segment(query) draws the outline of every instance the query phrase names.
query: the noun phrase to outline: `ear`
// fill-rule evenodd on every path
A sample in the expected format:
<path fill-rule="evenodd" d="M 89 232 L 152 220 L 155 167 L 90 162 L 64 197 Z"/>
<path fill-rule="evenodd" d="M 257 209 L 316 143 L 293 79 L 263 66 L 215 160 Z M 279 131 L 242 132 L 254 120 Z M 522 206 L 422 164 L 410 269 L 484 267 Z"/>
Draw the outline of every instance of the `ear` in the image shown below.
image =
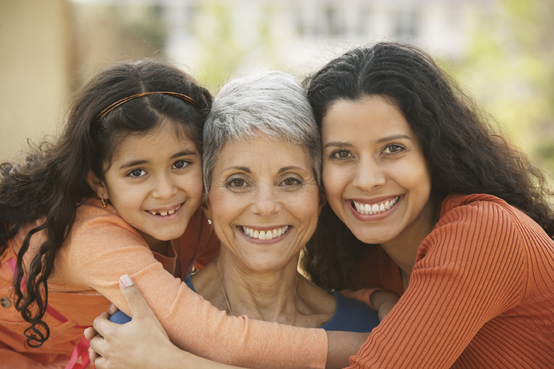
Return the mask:
<path fill-rule="evenodd" d="M 98 197 L 103 198 L 106 200 L 108 199 L 108 192 L 106 187 L 103 181 L 99 180 L 96 176 L 92 171 L 89 171 L 89 172 L 86 177 L 86 180 L 89 185 L 92 189 L 98 196 Z"/>
<path fill-rule="evenodd" d="M 327 202 L 325 193 L 324 191 L 320 191 L 319 194 L 318 212 L 318 215 L 320 215 L 323 207 Z"/>

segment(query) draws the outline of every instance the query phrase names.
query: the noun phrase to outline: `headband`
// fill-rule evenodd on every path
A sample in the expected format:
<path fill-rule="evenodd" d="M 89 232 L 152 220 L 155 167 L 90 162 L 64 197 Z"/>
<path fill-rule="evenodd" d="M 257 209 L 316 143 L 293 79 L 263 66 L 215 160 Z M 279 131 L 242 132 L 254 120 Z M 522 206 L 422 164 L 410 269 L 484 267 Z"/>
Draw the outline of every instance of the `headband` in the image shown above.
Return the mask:
<path fill-rule="evenodd" d="M 117 101 L 106 108 L 98 115 L 95 121 L 99 121 L 116 108 L 122 105 L 127 102 L 140 97 L 155 94 L 162 94 L 178 98 L 190 104 L 203 114 L 202 108 L 190 97 L 183 94 L 174 92 L 158 91 L 154 91 L 152 92 L 145 92 L 133 95 L 127 97 Z"/>

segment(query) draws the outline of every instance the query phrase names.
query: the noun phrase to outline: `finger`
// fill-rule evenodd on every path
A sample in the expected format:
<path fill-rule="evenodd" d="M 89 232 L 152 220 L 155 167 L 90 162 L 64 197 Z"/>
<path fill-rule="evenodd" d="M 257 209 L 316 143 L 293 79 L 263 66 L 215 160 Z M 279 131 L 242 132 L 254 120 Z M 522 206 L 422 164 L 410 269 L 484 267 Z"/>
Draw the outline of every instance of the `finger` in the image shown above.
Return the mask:
<path fill-rule="evenodd" d="M 108 335 L 110 330 L 111 325 L 116 323 L 112 323 L 108 320 L 109 316 L 107 312 L 103 312 L 101 315 L 94 319 L 93 323 L 93 327 L 99 335 L 104 336 Z"/>
<path fill-rule="evenodd" d="M 115 304 L 111 304 L 108 309 L 108 312 L 110 315 L 114 315 L 117 311 L 118 313 L 119 309 Z"/>
<path fill-rule="evenodd" d="M 95 361 L 99 356 L 93 349 L 89 347 L 88 351 L 89 355 L 90 362 L 92 363 L 96 362 Z"/>
<path fill-rule="evenodd" d="M 84 335 L 86 339 L 91 340 L 97 333 L 97 332 L 93 327 L 89 327 L 84 330 Z"/>
<path fill-rule="evenodd" d="M 144 299 L 141 292 L 128 275 L 123 275 L 120 279 L 119 283 L 120 289 L 122 293 L 126 299 L 130 309 L 133 318 L 140 317 L 147 317 L 153 315 L 153 313 L 146 301 Z"/>
<path fill-rule="evenodd" d="M 89 350 L 89 357 L 93 357 L 95 358 L 100 357 L 105 355 L 104 348 L 106 347 L 105 344 L 105 339 L 101 336 L 97 335 L 90 340 L 90 350 L 94 351 L 95 355 L 91 355 Z M 95 361 L 90 360 L 93 362 Z"/>

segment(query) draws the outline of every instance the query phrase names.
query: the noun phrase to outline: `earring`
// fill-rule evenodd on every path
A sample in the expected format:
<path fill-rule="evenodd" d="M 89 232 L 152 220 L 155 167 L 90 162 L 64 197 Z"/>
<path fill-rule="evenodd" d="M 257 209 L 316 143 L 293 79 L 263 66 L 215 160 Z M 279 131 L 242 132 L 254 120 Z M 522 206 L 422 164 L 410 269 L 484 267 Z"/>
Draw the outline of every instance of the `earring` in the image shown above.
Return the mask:
<path fill-rule="evenodd" d="M 210 219 L 207 220 L 207 221 L 210 226 L 212 224 L 212 220 Z"/>
<path fill-rule="evenodd" d="M 101 197 L 102 205 L 105 209 L 107 206 L 106 200 L 101 196 L 99 197 Z"/>

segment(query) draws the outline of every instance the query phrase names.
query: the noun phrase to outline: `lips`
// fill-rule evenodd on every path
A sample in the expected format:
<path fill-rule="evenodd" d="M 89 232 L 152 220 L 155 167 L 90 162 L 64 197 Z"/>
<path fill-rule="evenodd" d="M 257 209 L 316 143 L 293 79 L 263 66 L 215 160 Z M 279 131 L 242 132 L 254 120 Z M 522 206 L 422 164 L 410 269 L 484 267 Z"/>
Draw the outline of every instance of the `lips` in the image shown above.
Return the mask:
<path fill-rule="evenodd" d="M 287 232 L 290 227 L 289 226 L 279 227 L 273 229 L 259 230 L 243 226 L 242 227 L 244 234 L 251 238 L 255 239 L 264 240 L 271 240 L 280 236 Z"/>
<path fill-rule="evenodd" d="M 161 211 L 155 211 L 147 210 L 150 214 L 164 217 L 167 216 L 174 214 L 175 212 L 179 210 L 184 203 L 180 203 L 182 204 L 178 204 L 174 209 Z"/>
<path fill-rule="evenodd" d="M 373 204 L 366 204 L 353 200 L 352 201 L 353 206 L 358 213 L 365 215 L 372 215 L 382 213 L 392 208 L 399 200 L 401 196 L 397 196 L 392 199 Z"/>

